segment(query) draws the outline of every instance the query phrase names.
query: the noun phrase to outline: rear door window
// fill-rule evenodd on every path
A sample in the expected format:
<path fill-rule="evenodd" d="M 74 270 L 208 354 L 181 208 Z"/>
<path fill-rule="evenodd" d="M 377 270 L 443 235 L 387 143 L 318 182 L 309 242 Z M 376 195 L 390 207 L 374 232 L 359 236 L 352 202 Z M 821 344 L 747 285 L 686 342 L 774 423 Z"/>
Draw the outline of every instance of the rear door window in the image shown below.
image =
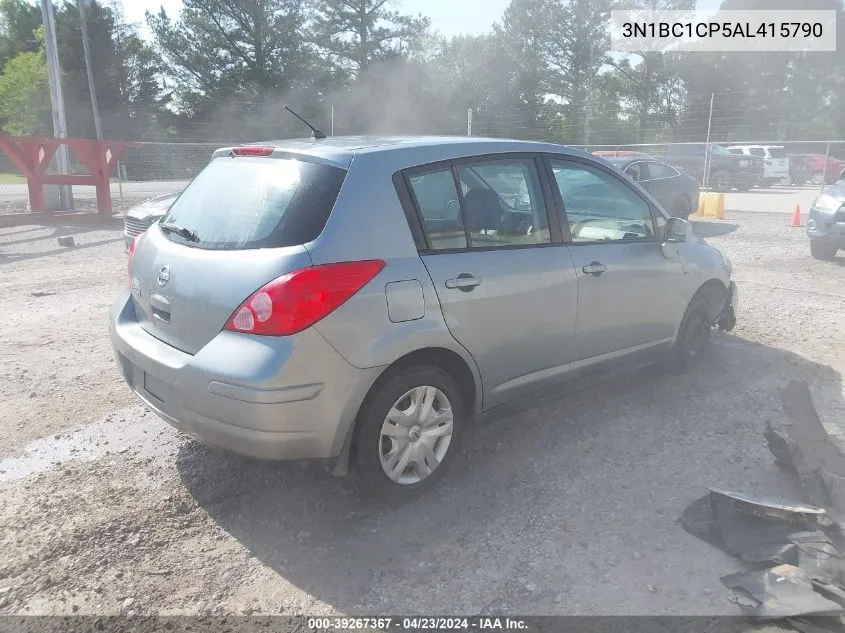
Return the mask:
<path fill-rule="evenodd" d="M 507 158 L 460 164 L 457 169 L 463 191 L 463 212 L 470 239 L 470 246 L 484 248 L 519 245 L 545 244 L 551 242 L 548 219 L 535 164 L 533 159 Z"/>
<path fill-rule="evenodd" d="M 648 162 L 643 164 L 643 168 L 645 173 L 644 180 L 654 180 L 674 177 L 678 175 L 677 170 L 667 165 L 656 162 Z"/>
<path fill-rule="evenodd" d="M 459 198 L 453 173 L 449 166 L 410 176 L 408 182 L 421 217 L 430 248 L 435 250 L 467 248 L 467 240 L 461 215 Z"/>
<path fill-rule="evenodd" d="M 169 239 L 190 246 L 211 250 L 228 250 L 270 248 L 298 245 L 312 241 L 322 232 L 338 196 L 347 171 L 336 167 L 297 160 L 262 157 L 221 157 L 213 160 L 189 185 L 163 218 L 160 223 L 183 228 L 185 232 L 165 231 Z"/>

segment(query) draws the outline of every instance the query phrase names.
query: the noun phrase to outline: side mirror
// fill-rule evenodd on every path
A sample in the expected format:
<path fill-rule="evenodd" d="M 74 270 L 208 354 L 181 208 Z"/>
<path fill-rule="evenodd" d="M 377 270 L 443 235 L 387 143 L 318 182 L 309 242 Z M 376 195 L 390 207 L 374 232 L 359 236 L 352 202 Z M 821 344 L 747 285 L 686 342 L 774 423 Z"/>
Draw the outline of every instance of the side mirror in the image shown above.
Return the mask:
<path fill-rule="evenodd" d="M 693 231 L 691 223 L 683 219 L 675 217 L 670 217 L 667 223 L 664 243 L 683 243 L 691 240 L 693 236 Z"/>

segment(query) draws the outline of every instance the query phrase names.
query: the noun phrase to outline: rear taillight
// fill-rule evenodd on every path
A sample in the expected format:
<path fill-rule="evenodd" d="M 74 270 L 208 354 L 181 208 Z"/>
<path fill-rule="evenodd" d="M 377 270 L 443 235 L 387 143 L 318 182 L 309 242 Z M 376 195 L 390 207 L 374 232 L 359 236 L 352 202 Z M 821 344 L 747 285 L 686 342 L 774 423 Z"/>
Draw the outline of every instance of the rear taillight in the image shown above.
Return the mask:
<path fill-rule="evenodd" d="M 320 265 L 291 272 L 272 281 L 251 295 L 234 313 L 225 326 L 227 330 L 259 335 L 280 336 L 292 335 L 309 327 L 329 314 L 350 298 L 377 275 L 386 264 L 381 260 L 360 261 Z"/>
<path fill-rule="evenodd" d="M 145 233 L 141 233 L 135 237 L 129 247 L 128 251 L 128 255 L 127 272 L 128 272 L 130 288 L 132 287 L 131 272 L 131 266 L 133 257 L 136 250 L 141 240 Z"/>

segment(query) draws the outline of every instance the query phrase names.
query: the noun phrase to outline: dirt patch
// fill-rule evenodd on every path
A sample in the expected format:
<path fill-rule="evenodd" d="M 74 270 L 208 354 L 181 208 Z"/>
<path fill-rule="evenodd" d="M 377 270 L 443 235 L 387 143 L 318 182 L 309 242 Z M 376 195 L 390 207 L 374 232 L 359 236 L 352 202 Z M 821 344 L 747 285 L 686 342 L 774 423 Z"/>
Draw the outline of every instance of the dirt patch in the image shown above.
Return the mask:
<path fill-rule="evenodd" d="M 79 230 L 76 249 L 64 250 L 55 245 L 56 228 L 22 227 L 0 231 L 0 344 L 3 348 L 1 450 L 32 470 L 17 476 L 7 460 L 0 462 L 0 592 L 0 613 L 276 614 L 371 613 L 629 614 L 733 615 L 737 612 L 717 577 L 737 570 L 730 558 L 686 534 L 676 523 L 681 510 L 710 486 L 738 488 L 749 494 L 790 496 L 792 483 L 774 465 L 762 435 L 766 425 L 785 422 L 779 394 L 790 379 L 807 380 L 823 420 L 843 419 L 842 371 L 845 366 L 845 264 L 812 260 L 803 230 L 786 228 L 783 216 L 731 214 L 736 228 L 707 239 L 730 254 L 741 289 L 739 324 L 733 335 L 717 335 L 711 355 L 698 371 L 680 377 L 649 370 L 540 404 L 534 409 L 469 433 L 452 474 L 428 496 L 398 509 L 377 508 L 360 501 L 345 482 L 334 480 L 314 466 L 261 463 L 217 453 L 184 438 L 137 404 L 122 383 L 112 360 L 106 325 L 107 307 L 125 283 L 125 257 L 117 229 Z M 19 456 L 25 442 L 57 433 L 80 450 L 42 455 L 42 444 Z M 98 421 L 79 434 L 67 433 L 93 417 Z"/>
<path fill-rule="evenodd" d="M 107 334 L 107 314 L 110 303 L 126 283 L 126 256 L 119 225 L 112 221 L 100 224 L 67 222 L 45 225 L 22 225 L 0 229 L 0 346 L 3 362 L 0 371 L 0 421 L 0 455 L 13 455 L 30 441 L 84 424 L 132 402 L 131 394 L 124 386 L 115 366 Z M 71 248 L 58 246 L 56 237 L 72 234 L 76 245 Z"/>

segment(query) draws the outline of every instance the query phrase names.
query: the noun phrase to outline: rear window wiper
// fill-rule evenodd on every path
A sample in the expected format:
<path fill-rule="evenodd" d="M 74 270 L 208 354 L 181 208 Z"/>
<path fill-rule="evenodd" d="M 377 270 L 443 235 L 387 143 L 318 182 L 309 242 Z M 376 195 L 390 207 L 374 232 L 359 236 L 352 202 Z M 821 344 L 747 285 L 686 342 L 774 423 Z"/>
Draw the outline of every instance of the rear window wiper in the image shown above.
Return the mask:
<path fill-rule="evenodd" d="M 171 223 L 159 223 L 159 227 L 163 230 L 174 233 L 187 240 L 195 242 L 200 240 L 195 232 L 185 227 Z"/>

